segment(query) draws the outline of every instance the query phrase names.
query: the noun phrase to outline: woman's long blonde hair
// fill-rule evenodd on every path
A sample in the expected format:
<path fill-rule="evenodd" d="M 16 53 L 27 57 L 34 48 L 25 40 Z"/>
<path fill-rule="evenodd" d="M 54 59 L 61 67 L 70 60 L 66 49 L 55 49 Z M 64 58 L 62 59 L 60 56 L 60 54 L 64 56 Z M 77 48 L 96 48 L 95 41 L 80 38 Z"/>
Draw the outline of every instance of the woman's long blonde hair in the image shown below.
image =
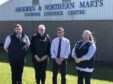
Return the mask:
<path fill-rule="evenodd" d="M 91 31 L 89 30 L 84 30 L 84 32 L 87 32 L 90 36 L 90 41 L 94 42 L 96 44 L 95 38 L 94 37 Z"/>

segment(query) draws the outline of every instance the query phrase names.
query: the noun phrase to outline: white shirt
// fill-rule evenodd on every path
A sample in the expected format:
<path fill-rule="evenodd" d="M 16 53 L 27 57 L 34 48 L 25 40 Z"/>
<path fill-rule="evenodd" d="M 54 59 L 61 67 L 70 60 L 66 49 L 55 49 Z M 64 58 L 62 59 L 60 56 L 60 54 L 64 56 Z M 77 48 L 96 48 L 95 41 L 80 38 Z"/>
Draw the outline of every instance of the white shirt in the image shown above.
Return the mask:
<path fill-rule="evenodd" d="M 91 47 L 90 45 L 89 50 L 87 54 L 82 57 L 83 60 L 90 60 L 94 55 L 96 51 L 96 47 L 95 43 L 92 42 Z M 88 72 L 93 72 L 94 68 L 83 68 L 77 67 L 76 66 L 77 70 Z M 76 44 L 72 51 L 72 57 L 76 56 L 75 50 Z M 88 42 L 84 43 L 80 46 L 80 48 L 87 43 Z"/>
<path fill-rule="evenodd" d="M 8 48 L 11 42 L 11 40 L 10 36 L 11 35 L 7 36 L 5 40 L 4 47 L 6 50 Z M 26 36 L 26 42 L 28 48 L 30 46 L 30 42 L 28 36 Z M 21 37 L 23 35 L 18 36 Z"/>
<path fill-rule="evenodd" d="M 63 37 L 61 43 L 61 49 L 60 58 L 65 58 L 66 60 L 69 56 L 70 52 L 70 42 L 67 38 Z M 57 56 L 58 49 L 59 43 L 59 38 L 58 37 L 52 40 L 51 49 L 51 56 L 52 54 L 51 58 L 56 58 Z"/>

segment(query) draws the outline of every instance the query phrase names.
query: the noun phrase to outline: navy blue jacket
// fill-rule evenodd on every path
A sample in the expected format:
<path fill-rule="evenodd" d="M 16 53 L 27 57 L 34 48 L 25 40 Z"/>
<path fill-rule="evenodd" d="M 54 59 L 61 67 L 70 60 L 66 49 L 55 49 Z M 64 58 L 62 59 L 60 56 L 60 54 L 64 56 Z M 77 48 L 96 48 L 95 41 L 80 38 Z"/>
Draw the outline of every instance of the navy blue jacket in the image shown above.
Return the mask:
<path fill-rule="evenodd" d="M 24 61 L 25 56 L 27 51 L 26 43 L 24 41 L 26 38 L 26 34 L 22 34 L 22 35 L 21 39 L 19 39 L 17 38 L 15 33 L 11 35 L 10 34 L 11 42 L 8 48 L 8 50 L 9 60 L 12 61 Z"/>
<path fill-rule="evenodd" d="M 87 54 L 89 50 L 89 46 L 90 47 L 92 43 L 90 42 L 88 42 L 80 48 L 81 44 L 82 46 L 82 41 L 78 42 L 75 48 L 75 51 L 77 58 L 81 58 L 82 56 Z M 77 66 L 81 68 L 93 68 L 94 66 L 94 55 L 90 60 L 86 60 L 79 63 L 77 63 Z"/>

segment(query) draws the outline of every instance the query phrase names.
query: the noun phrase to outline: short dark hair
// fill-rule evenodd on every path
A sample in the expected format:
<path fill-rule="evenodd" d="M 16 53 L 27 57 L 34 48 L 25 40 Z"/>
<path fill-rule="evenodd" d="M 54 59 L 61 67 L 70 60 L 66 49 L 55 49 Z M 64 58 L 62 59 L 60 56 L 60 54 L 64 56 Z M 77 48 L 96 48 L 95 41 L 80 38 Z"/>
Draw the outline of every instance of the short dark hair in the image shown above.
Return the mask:
<path fill-rule="evenodd" d="M 57 27 L 57 31 L 64 31 L 64 28 L 63 27 L 59 27 L 58 29 Z"/>

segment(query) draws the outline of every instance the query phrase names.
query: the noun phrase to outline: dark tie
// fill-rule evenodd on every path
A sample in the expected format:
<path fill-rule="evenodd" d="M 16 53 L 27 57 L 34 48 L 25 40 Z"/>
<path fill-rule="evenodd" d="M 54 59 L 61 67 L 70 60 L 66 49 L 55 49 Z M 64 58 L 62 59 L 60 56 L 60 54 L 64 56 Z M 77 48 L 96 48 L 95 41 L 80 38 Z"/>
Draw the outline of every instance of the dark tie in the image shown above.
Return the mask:
<path fill-rule="evenodd" d="M 57 52 L 57 58 L 60 58 L 61 48 L 61 43 L 62 39 L 59 39 L 59 44 Z"/>

